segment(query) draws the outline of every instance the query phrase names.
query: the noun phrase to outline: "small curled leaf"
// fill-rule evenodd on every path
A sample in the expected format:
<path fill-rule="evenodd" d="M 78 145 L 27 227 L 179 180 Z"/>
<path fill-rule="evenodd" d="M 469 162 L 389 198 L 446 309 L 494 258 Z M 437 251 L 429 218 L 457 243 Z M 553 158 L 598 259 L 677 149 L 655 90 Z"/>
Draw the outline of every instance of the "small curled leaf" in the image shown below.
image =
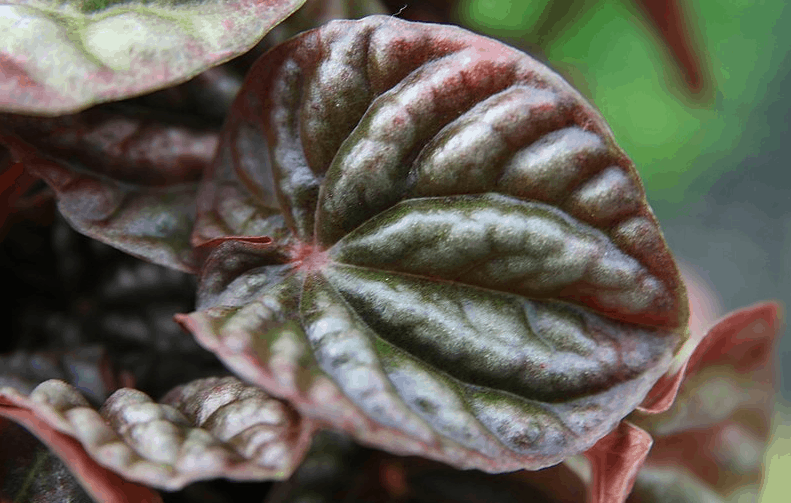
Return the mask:
<path fill-rule="evenodd" d="M 630 493 L 652 445 L 651 436 L 645 431 L 623 420 L 617 428 L 601 439 L 590 449 L 584 454 L 590 463 L 592 480 L 589 486 L 588 503 L 624 503 Z"/>
<path fill-rule="evenodd" d="M 649 472 L 645 477 L 638 477 L 635 492 L 647 501 L 663 501 L 671 499 L 679 491 L 697 495 L 689 501 L 712 501 L 761 482 L 764 475 L 763 457 L 771 437 L 771 420 L 775 399 L 773 350 L 783 330 L 782 308 L 775 302 L 764 302 L 730 313 L 718 321 L 698 343 L 672 380 L 679 382 L 678 389 L 671 389 L 673 404 L 663 411 L 639 408 L 628 418 L 651 434 L 655 442 L 647 461 Z M 680 479 L 678 490 L 662 491 L 653 471 Z"/>
<path fill-rule="evenodd" d="M 688 311 L 684 288 L 633 167 L 598 113 L 560 77 L 523 53 L 455 27 L 413 23 L 375 15 L 359 21 L 337 21 L 301 35 L 270 51 L 251 69 L 225 126 L 217 156 L 200 187 L 193 245 L 217 244 L 202 269 L 197 312 L 177 319 L 238 373 L 293 403 L 302 413 L 349 432 L 359 440 L 394 452 L 435 458 L 459 467 L 496 471 L 548 467 L 591 447 L 640 403 L 685 339 Z"/>

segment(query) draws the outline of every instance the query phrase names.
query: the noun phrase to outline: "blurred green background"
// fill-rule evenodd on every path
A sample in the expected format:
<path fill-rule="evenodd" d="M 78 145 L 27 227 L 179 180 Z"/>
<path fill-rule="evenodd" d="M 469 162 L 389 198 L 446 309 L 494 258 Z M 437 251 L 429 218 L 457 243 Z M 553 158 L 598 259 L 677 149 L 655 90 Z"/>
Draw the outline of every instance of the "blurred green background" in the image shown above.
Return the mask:
<path fill-rule="evenodd" d="M 784 1 L 706 0 L 676 2 L 684 13 L 681 28 L 699 61 L 699 86 L 695 89 L 667 38 L 648 14 L 647 1 L 611 0 L 558 2 L 491 0 L 461 0 L 454 8 L 455 22 L 498 38 L 531 53 L 560 72 L 601 110 L 620 144 L 634 160 L 643 179 L 648 198 L 662 224 L 671 249 L 719 295 L 723 313 L 764 299 L 779 299 L 787 309 L 791 302 L 791 146 L 788 129 L 791 112 L 791 8 Z M 787 489 L 791 466 L 791 341 L 787 336 L 779 344 L 777 360 L 781 375 L 774 439 L 766 458 L 767 478 L 759 498 L 747 492 L 733 501 L 791 502 Z"/>

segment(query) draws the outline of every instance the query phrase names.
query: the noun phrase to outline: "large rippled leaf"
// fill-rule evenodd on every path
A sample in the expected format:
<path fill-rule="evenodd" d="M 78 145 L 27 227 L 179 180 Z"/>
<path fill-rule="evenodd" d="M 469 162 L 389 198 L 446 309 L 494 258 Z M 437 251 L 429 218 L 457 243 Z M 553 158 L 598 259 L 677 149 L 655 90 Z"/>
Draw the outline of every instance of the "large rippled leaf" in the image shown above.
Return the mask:
<path fill-rule="evenodd" d="M 73 112 L 97 103 L 118 100 L 182 82 L 208 68 L 245 52 L 275 26 L 303 4 L 305 0 L 174 0 L 68 0 L 56 2 L 45 0 L 4 0 L 0 7 L 0 109 L 20 113 L 51 115 Z"/>
<path fill-rule="evenodd" d="M 683 286 L 632 165 L 597 112 L 561 78 L 525 54 L 455 27 L 412 23 L 378 15 L 358 21 L 337 21 L 293 39 L 265 55 L 251 70 L 226 124 L 217 156 L 201 187 L 193 245 L 214 249 L 202 269 L 197 312 L 177 319 L 238 373 L 293 403 L 301 412 L 387 450 L 436 458 L 459 467 L 498 471 L 549 466 L 591 447 L 640 403 L 685 339 L 688 310 Z"/>

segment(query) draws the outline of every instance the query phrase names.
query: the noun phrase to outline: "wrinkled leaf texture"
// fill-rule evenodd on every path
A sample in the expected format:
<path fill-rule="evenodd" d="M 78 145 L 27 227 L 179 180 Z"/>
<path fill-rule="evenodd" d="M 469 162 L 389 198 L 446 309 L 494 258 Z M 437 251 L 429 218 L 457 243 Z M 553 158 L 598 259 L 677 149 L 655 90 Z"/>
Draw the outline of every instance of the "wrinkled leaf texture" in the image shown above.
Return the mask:
<path fill-rule="evenodd" d="M 182 82 L 206 69 L 245 52 L 271 29 L 301 6 L 304 0 L 219 0 L 201 1 L 185 0 L 167 1 L 145 0 L 69 0 L 54 2 L 43 0 L 7 0 L 0 7 L 0 110 L 39 115 L 54 115 L 79 111 L 94 104 L 127 98 Z"/>
<path fill-rule="evenodd" d="M 225 126 L 218 154 L 199 191 L 193 245 L 213 250 L 202 269 L 197 312 L 177 319 L 238 373 L 293 403 L 303 414 L 349 432 L 361 441 L 398 453 L 423 455 L 460 467 L 496 471 L 543 468 L 589 448 L 640 403 L 685 339 L 688 311 L 684 288 L 630 160 L 616 144 L 601 116 L 565 80 L 523 53 L 455 27 L 414 23 L 375 15 L 359 21 L 336 21 L 279 45 L 252 67 Z"/>

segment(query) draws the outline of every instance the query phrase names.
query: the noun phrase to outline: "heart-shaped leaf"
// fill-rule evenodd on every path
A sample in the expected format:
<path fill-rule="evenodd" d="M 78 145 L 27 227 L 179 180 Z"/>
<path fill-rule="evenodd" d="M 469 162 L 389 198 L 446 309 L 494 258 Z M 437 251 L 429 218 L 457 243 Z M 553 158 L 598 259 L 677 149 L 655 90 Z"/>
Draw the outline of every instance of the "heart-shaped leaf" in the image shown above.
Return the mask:
<path fill-rule="evenodd" d="M 52 380 L 42 383 L 27 397 L 8 387 L 0 388 L 0 413 L 13 419 L 25 419 L 25 425 L 45 440 L 50 439 L 55 449 L 65 446 L 73 453 L 80 448 L 73 445 L 76 438 L 82 445 L 83 453 L 76 452 L 75 464 L 88 465 L 93 461 L 131 480 L 170 490 L 181 488 L 191 481 L 222 476 L 242 480 L 288 477 L 304 455 L 314 431 L 311 421 L 303 419 L 288 405 L 267 395 L 258 388 L 246 385 L 231 377 L 202 379 L 177 387 L 156 403 L 140 391 L 124 388 L 113 393 L 99 411 L 94 410 L 76 389 L 61 381 Z"/>
<path fill-rule="evenodd" d="M 686 337 L 687 303 L 679 274 L 646 201 L 637 174 L 598 113 L 560 77 L 523 53 L 455 27 L 413 23 L 376 15 L 359 21 L 337 21 L 288 41 L 264 56 L 251 70 L 226 124 L 217 156 L 201 187 L 193 245 L 214 248 L 202 270 L 197 312 L 177 319 L 240 374 L 293 403 L 300 411 L 384 449 L 435 458 L 460 467 L 497 471 L 543 468 L 589 448 L 640 403 Z"/>
<path fill-rule="evenodd" d="M 176 0 L 69 0 L 58 2 L 43 0 L 9 0 L 0 7 L 0 110 L 20 113 L 55 115 L 77 111 L 98 103 L 123 99 L 182 82 L 208 68 L 247 51 L 272 28 L 301 6 L 304 0 Z"/>

